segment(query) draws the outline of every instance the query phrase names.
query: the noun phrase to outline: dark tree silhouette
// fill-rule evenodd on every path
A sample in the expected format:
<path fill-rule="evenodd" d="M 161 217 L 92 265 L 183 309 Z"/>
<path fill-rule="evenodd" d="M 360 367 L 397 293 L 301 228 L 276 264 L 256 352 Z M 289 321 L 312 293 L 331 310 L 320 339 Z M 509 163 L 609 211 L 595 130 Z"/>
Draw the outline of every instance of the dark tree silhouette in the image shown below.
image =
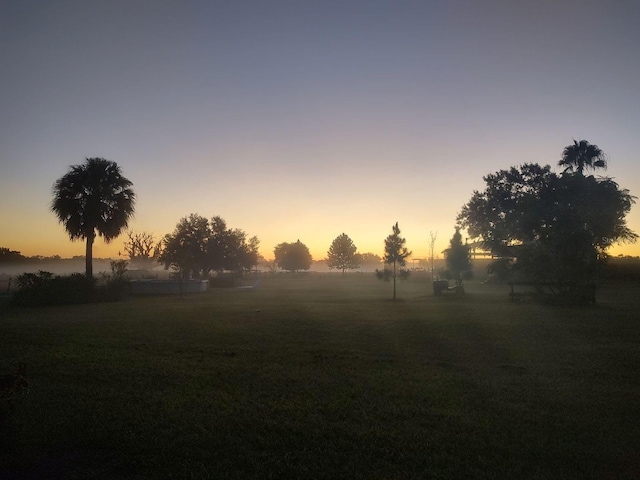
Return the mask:
<path fill-rule="evenodd" d="M 0 247 L 0 263 L 4 263 L 19 262 L 27 259 L 19 251 L 15 251 L 5 247 Z"/>
<path fill-rule="evenodd" d="M 398 274 L 404 277 L 409 273 L 403 270 L 398 271 L 398 267 L 404 267 L 406 264 L 406 258 L 410 256 L 412 252 L 406 248 L 406 239 L 400 236 L 400 230 L 397 222 L 392 228 L 392 234 L 385 239 L 385 253 L 382 259 L 386 265 L 392 265 L 392 270 L 385 269 L 381 272 L 376 269 L 376 274 L 379 279 L 389 280 L 389 276 L 393 281 L 393 300 L 396 300 L 396 281 Z"/>
<path fill-rule="evenodd" d="M 154 250 L 157 250 L 157 243 L 152 233 L 146 232 L 140 232 L 128 231 L 127 234 L 128 239 L 124 244 L 124 249 L 130 260 L 131 264 L 139 268 L 150 268 L 153 264 L 155 260 L 155 255 Z"/>
<path fill-rule="evenodd" d="M 636 198 L 609 178 L 597 178 L 566 171 L 561 175 L 553 173 L 548 165 L 526 164 L 485 176 L 486 189 L 482 192 L 475 191 L 458 216 L 459 225 L 467 230 L 471 237 L 478 237 L 493 254 L 506 258 L 518 258 L 513 264 L 513 273 L 526 280 L 557 285 L 556 293 L 570 297 L 595 281 L 600 261 L 606 258 L 606 250 L 614 243 L 635 242 L 638 236 L 627 227 L 625 218 Z"/>
<path fill-rule="evenodd" d="M 119 236 L 128 225 L 128 221 L 134 213 L 135 197 L 131 182 L 122 175 L 120 167 L 114 162 L 101 158 L 87 158 L 84 164 L 71 166 L 67 174 L 56 181 L 53 188 L 53 200 L 50 208 L 64 226 L 72 240 L 82 239 L 86 241 L 86 278 L 93 278 L 92 259 L 92 246 L 97 235 L 102 236 L 106 243 Z"/>
<path fill-rule="evenodd" d="M 486 248 L 496 255 L 503 256 L 508 254 L 511 247 L 531 241 L 536 237 L 538 226 L 546 221 L 545 210 L 547 206 L 544 200 L 549 196 L 543 192 L 550 192 L 552 183 L 557 176 L 553 173 L 548 165 L 543 167 L 536 164 L 525 164 L 520 166 L 490 174 L 483 177 L 487 188 L 483 192 L 474 191 L 469 202 L 463 206 L 458 216 L 458 222 L 462 228 L 466 228 L 471 238 L 481 238 Z"/>
<path fill-rule="evenodd" d="M 564 167 L 564 172 L 574 172 L 583 175 L 586 170 L 607 169 L 607 162 L 606 157 L 602 150 L 596 145 L 591 144 L 585 140 L 578 141 L 574 140 L 572 145 L 565 147 L 562 153 L 562 157 L 557 166 Z"/>
<path fill-rule="evenodd" d="M 350 237 L 344 233 L 343 233 L 334 239 L 327 253 L 327 264 L 329 268 L 334 268 L 342 270 L 343 276 L 346 269 L 354 269 L 359 267 L 359 263 L 360 257 L 357 253 L 357 248 Z"/>
<path fill-rule="evenodd" d="M 159 247 L 158 260 L 168 269 L 172 267 L 178 270 L 183 278 L 196 277 L 210 270 L 206 246 L 211 233 L 209 222 L 207 218 L 197 214 L 191 214 L 187 217 L 181 218 L 172 233 L 164 236 Z"/>
<path fill-rule="evenodd" d="M 227 228 L 226 223 L 221 217 L 217 216 L 211 219 L 212 234 L 207 248 L 210 252 L 211 263 L 212 269 L 219 271 L 227 270 L 239 273 L 250 270 L 258 264 L 259 257 L 258 250 L 260 242 L 257 236 L 248 238 L 244 230 Z"/>
<path fill-rule="evenodd" d="M 312 261 L 312 257 L 307 246 L 298 240 L 296 243 L 288 243 L 284 242 L 277 245 L 274 250 L 275 261 L 279 268 L 295 273 L 300 270 L 307 270 L 310 268 Z"/>
<path fill-rule="evenodd" d="M 450 245 L 446 252 L 446 263 L 447 267 L 453 276 L 456 283 L 456 286 L 462 288 L 462 275 L 471 271 L 471 264 L 470 251 L 468 246 L 462 243 L 462 236 L 460 232 L 460 228 L 456 227 L 455 233 L 450 241 Z"/>
<path fill-rule="evenodd" d="M 187 217 L 183 217 L 177 225 L 173 233 L 165 235 L 159 248 L 158 259 L 167 269 L 171 267 L 178 269 L 184 278 L 201 276 L 206 277 L 212 271 L 228 271 L 239 272 L 250 269 L 258 263 L 258 251 L 259 241 L 257 237 L 252 237 L 248 239 L 246 233 L 239 229 L 230 229 L 223 218 L 215 216 L 210 220 L 197 214 L 192 214 Z"/>

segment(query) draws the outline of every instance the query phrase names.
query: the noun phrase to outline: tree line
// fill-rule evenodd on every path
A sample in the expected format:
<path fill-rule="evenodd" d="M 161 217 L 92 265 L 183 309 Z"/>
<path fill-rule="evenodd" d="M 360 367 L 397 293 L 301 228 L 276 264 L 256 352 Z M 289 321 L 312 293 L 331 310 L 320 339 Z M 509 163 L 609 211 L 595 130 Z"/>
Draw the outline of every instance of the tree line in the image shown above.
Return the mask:
<path fill-rule="evenodd" d="M 635 242 L 638 236 L 626 226 L 626 218 L 636 198 L 610 178 L 587 173 L 606 169 L 608 160 L 600 148 L 584 140 L 575 141 L 562 151 L 558 165 L 563 170 L 559 173 L 552 171 L 550 166 L 528 163 L 485 175 L 485 191 L 474 191 L 469 201 L 462 206 L 455 223 L 456 231 L 446 252 L 447 264 L 457 284 L 461 286 L 463 273 L 470 269 L 469 246 L 462 243 L 461 229 L 496 258 L 492 271 L 540 282 L 552 282 L 567 291 L 577 283 L 594 281 L 611 245 L 622 242 Z M 92 246 L 97 235 L 109 242 L 125 231 L 134 212 L 136 199 L 132 182 L 125 178 L 116 163 L 102 158 L 87 158 L 84 164 L 74 166 L 54 184 L 51 209 L 73 240 L 83 239 L 86 243 L 86 277 L 92 277 Z M 243 230 L 229 227 L 221 217 L 205 218 L 195 213 L 181 219 L 172 233 L 165 235 L 156 245 L 151 234 L 130 232 L 125 248 L 134 263 L 153 258 L 186 276 L 206 276 L 213 272 L 231 271 L 240 272 L 254 268 L 260 259 L 258 237 L 248 236 Z M 384 270 L 376 272 L 379 278 L 394 281 L 394 298 L 396 279 L 405 276 L 406 258 L 411 254 L 396 222 L 384 243 Z M 343 232 L 330 244 L 326 261 L 329 268 L 344 271 L 357 268 L 363 259 L 350 237 Z M 273 266 L 293 272 L 309 269 L 312 259 L 307 246 L 299 241 L 278 244 L 274 250 Z M 432 233 L 431 250 L 435 241 Z"/>

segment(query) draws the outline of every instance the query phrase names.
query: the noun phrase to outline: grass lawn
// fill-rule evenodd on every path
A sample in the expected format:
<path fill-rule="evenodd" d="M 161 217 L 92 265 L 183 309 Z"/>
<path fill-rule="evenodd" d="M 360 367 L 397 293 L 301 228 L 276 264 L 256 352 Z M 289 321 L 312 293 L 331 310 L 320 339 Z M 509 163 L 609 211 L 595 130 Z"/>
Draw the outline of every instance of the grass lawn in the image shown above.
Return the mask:
<path fill-rule="evenodd" d="M 0 425 L 0 478 L 129 478 L 252 479 L 256 478 L 365 479 L 484 478 L 541 479 L 640 479 L 640 286 L 602 287 L 596 306 L 582 308 L 508 302 L 507 288 L 469 283 L 466 298 L 432 296 L 427 278 L 418 275 L 398 285 L 399 301 L 391 301 L 391 285 L 376 280 L 372 274 L 318 275 L 267 278 L 255 289 L 216 289 L 186 296 L 132 297 L 118 303 L 33 309 L 0 308 L 0 374 L 12 371 L 20 360 L 26 363 L 30 391 L 16 399 L 13 412 Z"/>

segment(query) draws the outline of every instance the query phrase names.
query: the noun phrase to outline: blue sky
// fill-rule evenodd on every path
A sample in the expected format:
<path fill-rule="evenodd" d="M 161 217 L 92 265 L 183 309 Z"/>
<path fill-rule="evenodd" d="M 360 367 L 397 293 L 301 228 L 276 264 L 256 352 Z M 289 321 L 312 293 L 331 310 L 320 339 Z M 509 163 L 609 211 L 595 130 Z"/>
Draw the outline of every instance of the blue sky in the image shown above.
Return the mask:
<path fill-rule="evenodd" d="M 426 257 L 430 231 L 438 231 L 437 251 L 444 249 L 453 232 L 456 214 L 475 189 L 483 189 L 482 175 L 525 162 L 556 165 L 564 146 L 583 138 L 601 147 L 609 157 L 609 175 L 637 196 L 640 192 L 640 172 L 637 165 L 640 148 L 640 2 L 577 1 L 393 1 L 289 2 L 41 1 L 0 2 L 0 172 L 0 245 L 31 255 L 84 255 L 83 243 L 72 243 L 48 209 L 53 182 L 86 157 L 100 156 L 118 162 L 138 194 L 137 212 L 130 228 L 154 233 L 157 238 L 173 230 L 180 218 L 192 213 L 223 216 L 229 225 L 261 238 L 262 253 L 269 258 L 277 242 L 301 240 L 309 246 L 315 259 L 323 257 L 335 236 L 346 232 L 361 250 L 382 253 L 383 241 L 397 220 L 415 257 Z M 108 245 L 96 243 L 95 256 L 112 256 L 122 249 L 121 238 Z M 628 218 L 630 227 L 640 233 L 640 216 L 637 205 Z M 639 255 L 640 248 L 635 245 L 613 251 Z"/>

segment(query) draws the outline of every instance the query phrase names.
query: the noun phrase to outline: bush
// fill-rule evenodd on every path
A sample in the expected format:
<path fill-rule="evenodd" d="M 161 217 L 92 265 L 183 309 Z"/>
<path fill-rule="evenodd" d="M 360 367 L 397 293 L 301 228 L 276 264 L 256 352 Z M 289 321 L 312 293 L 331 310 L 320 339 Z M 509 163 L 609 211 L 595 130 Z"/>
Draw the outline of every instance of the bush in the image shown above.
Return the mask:
<path fill-rule="evenodd" d="M 16 280 L 18 288 L 11 300 L 11 304 L 18 306 L 40 306 L 55 305 L 78 304 L 94 302 L 113 301 L 119 300 L 129 292 L 129 282 L 121 277 L 107 281 L 104 285 L 97 286 L 94 279 L 88 279 L 84 274 L 76 273 L 66 276 L 55 276 L 50 272 L 41 271 L 37 273 L 26 273 L 18 276 Z"/>
<path fill-rule="evenodd" d="M 119 260 L 110 262 L 111 274 L 101 274 L 101 283 L 95 291 L 94 301 L 116 301 L 131 293 L 131 289 L 130 282 L 127 276 L 128 261 L 124 260 Z"/>
<path fill-rule="evenodd" d="M 12 301 L 13 305 L 28 306 L 58 305 L 67 304 L 86 303 L 91 301 L 92 292 L 95 282 L 81 274 L 74 274 L 67 276 L 55 276 L 50 272 L 40 271 L 36 274 L 32 273 L 27 273 L 17 276 L 17 283 L 18 289 L 14 294 Z"/>

